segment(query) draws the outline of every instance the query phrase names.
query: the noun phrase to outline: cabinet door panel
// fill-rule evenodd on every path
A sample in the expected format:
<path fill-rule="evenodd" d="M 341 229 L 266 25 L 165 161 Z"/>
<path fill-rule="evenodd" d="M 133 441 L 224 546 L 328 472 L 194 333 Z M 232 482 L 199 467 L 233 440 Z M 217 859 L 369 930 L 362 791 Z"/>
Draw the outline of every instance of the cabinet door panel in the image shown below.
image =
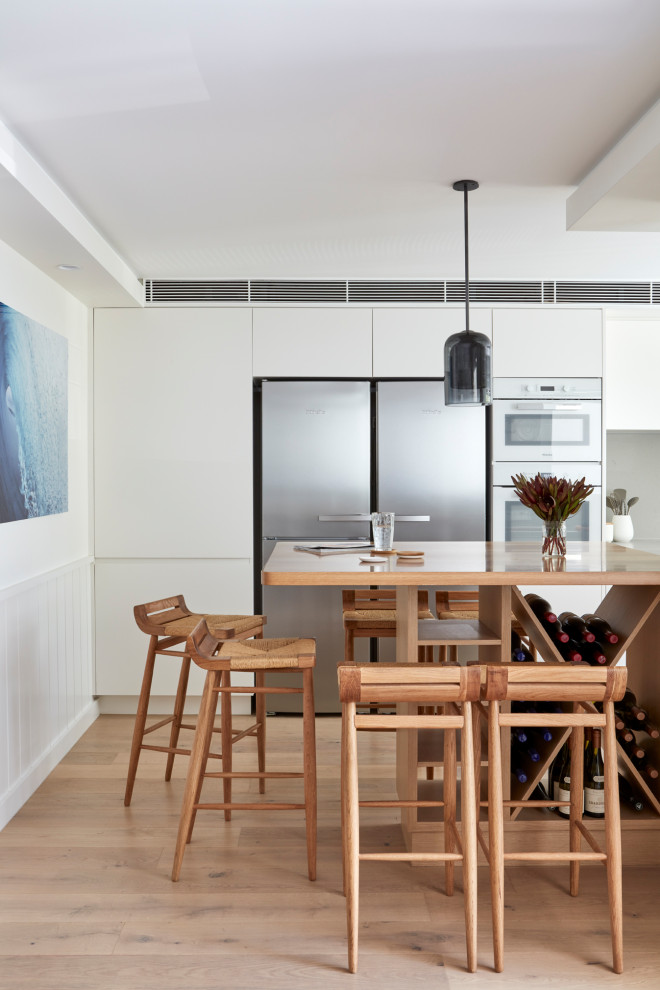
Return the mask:
<path fill-rule="evenodd" d="M 657 382 L 660 363 L 660 320 L 637 321 L 608 321 L 606 332 L 606 350 L 605 401 L 606 430 L 660 430 L 660 405 L 657 398 Z"/>
<path fill-rule="evenodd" d="M 253 317 L 253 372 L 256 377 L 372 377 L 372 317 L 370 309 L 279 308 L 265 309 L 254 308 Z"/>
<path fill-rule="evenodd" d="M 444 347 L 446 339 L 452 334 L 465 328 L 465 311 L 461 308 L 390 308 L 373 310 L 374 377 L 444 377 Z M 491 336 L 491 310 L 470 308 L 470 325 L 473 330 Z"/>
<path fill-rule="evenodd" d="M 499 377 L 601 377 L 603 368 L 602 356 L 603 344 L 603 315 L 601 310 L 538 309 L 493 310 L 493 375 Z"/>

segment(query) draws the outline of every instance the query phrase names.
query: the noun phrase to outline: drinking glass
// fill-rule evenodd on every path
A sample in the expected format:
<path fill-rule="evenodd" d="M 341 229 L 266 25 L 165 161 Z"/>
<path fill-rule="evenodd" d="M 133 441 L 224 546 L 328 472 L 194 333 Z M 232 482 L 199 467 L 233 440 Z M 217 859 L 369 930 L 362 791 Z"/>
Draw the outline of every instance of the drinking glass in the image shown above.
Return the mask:
<path fill-rule="evenodd" d="M 386 551 L 392 549 L 393 541 L 394 512 L 375 512 L 371 515 L 374 547 L 375 551 Z"/>

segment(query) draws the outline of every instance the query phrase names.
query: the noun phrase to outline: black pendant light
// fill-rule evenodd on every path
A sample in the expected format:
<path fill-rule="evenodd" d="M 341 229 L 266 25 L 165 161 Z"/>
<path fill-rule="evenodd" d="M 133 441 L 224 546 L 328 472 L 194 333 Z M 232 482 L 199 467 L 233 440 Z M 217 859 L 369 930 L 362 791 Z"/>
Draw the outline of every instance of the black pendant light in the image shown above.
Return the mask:
<path fill-rule="evenodd" d="M 492 402 L 491 362 L 491 341 L 486 335 L 471 331 L 469 321 L 469 260 L 468 237 L 468 192 L 476 189 L 480 186 L 476 180 L 459 180 L 453 184 L 453 189 L 464 193 L 465 284 L 465 330 L 452 335 L 446 340 L 444 353 L 445 375 L 445 404 L 476 405 L 486 405 Z"/>

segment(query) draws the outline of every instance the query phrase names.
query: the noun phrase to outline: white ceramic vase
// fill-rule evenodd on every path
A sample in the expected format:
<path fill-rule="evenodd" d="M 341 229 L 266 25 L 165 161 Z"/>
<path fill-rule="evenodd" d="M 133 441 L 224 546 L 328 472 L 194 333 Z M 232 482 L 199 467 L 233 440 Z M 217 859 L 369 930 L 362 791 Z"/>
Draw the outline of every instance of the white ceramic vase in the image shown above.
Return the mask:
<path fill-rule="evenodd" d="M 630 515 L 614 515 L 612 520 L 613 524 L 613 538 L 615 542 L 622 543 L 628 543 L 633 539 L 634 533 L 632 520 Z"/>

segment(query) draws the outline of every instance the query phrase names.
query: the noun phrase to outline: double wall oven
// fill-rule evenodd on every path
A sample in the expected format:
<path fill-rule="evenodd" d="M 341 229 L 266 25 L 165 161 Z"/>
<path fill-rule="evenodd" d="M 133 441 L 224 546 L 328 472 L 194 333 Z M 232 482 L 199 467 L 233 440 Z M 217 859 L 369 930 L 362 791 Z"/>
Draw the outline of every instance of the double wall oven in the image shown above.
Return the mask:
<path fill-rule="evenodd" d="M 493 388 L 493 459 L 492 538 L 497 541 L 521 541 L 538 540 L 543 524 L 530 510 L 522 505 L 513 491 L 512 476 L 522 473 L 529 477 L 540 473 L 577 480 L 583 477 L 595 489 L 578 512 L 567 520 L 567 537 L 572 540 L 602 540 L 602 379 L 512 379 L 494 379 Z"/>

